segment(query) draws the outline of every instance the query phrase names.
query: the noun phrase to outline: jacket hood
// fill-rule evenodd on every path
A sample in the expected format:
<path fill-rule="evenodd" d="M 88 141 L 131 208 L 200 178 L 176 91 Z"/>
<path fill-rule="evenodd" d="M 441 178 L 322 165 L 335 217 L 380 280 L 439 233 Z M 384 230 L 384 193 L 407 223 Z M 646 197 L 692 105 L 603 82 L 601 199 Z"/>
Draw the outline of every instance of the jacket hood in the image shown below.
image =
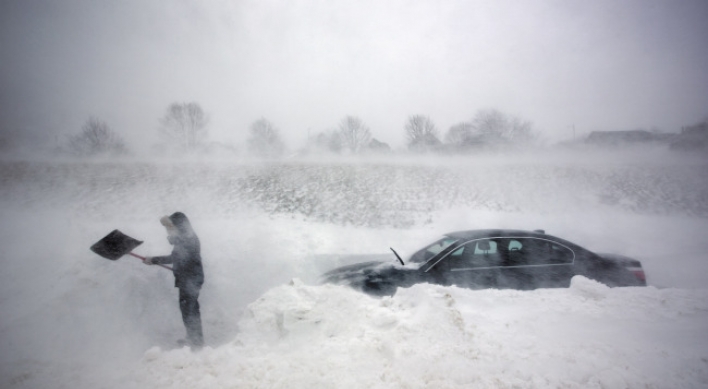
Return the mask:
<path fill-rule="evenodd" d="M 171 215 L 168 218 L 174 227 L 178 230 L 181 235 L 193 234 L 193 230 L 189 221 L 189 220 L 185 214 L 181 212 L 176 212 Z"/>

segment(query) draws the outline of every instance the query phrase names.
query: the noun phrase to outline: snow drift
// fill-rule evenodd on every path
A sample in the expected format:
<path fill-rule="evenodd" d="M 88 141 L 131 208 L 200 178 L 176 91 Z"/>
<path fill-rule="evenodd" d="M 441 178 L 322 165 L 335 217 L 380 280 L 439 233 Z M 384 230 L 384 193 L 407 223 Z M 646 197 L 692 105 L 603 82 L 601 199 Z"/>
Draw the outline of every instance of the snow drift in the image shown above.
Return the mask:
<path fill-rule="evenodd" d="M 673 160 L 628 163 L 622 158 L 598 163 L 580 159 L 511 161 L 491 158 L 435 161 L 350 163 L 296 162 L 270 164 L 180 163 L 93 163 L 1 162 L 0 211 L 0 386 L 10 388 L 185 388 L 400 387 L 588 388 L 647 387 L 698 388 L 708 386 L 708 267 L 706 242 L 708 191 L 705 162 Z M 488 227 L 542 229 L 598 252 L 612 252 L 642 259 L 651 287 L 611 289 L 584 278 L 575 278 L 570 289 L 529 291 L 473 290 L 424 285 L 403 289 L 391 298 L 375 299 L 340 286 L 315 284 L 320 274 L 361 254 L 387 254 L 390 245 L 405 256 L 447 231 Z M 198 352 L 175 348 L 175 340 L 184 337 L 171 273 L 127 257 L 114 262 L 96 257 L 87 248 L 115 227 L 146 242 L 135 251 L 147 256 L 170 250 L 158 217 L 178 210 L 188 213 L 202 241 L 207 281 L 200 297 L 207 347 Z"/>
<path fill-rule="evenodd" d="M 297 281 L 272 289 L 249 306 L 240 324 L 240 332 L 233 342 L 195 355 L 187 350 L 164 351 L 157 347 L 146 351 L 141 369 L 146 375 L 146 381 L 164 387 L 214 388 L 221 387 L 261 387 L 386 388 L 419 387 L 461 388 L 576 387 L 699 387 L 708 383 L 708 340 L 703 335 L 708 328 L 708 293 L 673 289 L 629 288 L 613 290 L 588 279 L 576 276 L 570 290 L 540 290 L 525 292 L 491 290 L 479 291 L 423 285 L 401 290 L 392 298 L 368 298 L 346 288 L 334 286 L 312 287 Z"/>

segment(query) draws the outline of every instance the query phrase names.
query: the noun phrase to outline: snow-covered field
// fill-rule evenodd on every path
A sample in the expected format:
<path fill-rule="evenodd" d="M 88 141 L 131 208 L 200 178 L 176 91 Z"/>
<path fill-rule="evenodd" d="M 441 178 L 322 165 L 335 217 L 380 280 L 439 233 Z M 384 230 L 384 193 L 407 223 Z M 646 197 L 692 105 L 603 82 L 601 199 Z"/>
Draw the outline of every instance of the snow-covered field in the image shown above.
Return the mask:
<path fill-rule="evenodd" d="M 572 155 L 462 158 L 441 160 L 293 161 L 264 164 L 244 162 L 0 162 L 0 388 L 641 388 L 708 388 L 708 162 L 697 159 L 681 159 L 668 155 L 608 156 Z M 596 251 L 623 254 L 642 259 L 650 287 L 610 289 L 585 278 L 576 278 L 569 289 L 525 291 L 475 290 L 424 285 L 401 290 L 392 298 L 372 298 L 340 286 L 316 284 L 319 274 L 360 254 L 386 254 L 390 246 L 406 254 L 448 231 L 488 227 L 542 229 Z M 187 213 L 201 239 L 207 280 L 200 297 L 207 347 L 197 353 L 174 347 L 184 335 L 171 273 L 127 256 L 115 262 L 99 258 L 87 248 L 115 227 L 146 242 L 134 251 L 147 255 L 167 253 L 170 249 L 158 218 L 177 210 Z"/>

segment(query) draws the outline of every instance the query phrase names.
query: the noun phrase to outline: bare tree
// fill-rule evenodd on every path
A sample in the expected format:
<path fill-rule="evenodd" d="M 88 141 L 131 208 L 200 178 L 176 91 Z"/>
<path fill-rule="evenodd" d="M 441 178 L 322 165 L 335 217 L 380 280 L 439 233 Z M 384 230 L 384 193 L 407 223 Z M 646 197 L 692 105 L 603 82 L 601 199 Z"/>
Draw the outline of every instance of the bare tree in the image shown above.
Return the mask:
<path fill-rule="evenodd" d="M 160 134 L 166 142 L 182 150 L 192 152 L 200 147 L 208 135 L 207 126 L 208 119 L 199 104 L 192 102 L 188 103 L 174 103 L 169 106 L 164 116 L 161 120 Z"/>
<path fill-rule="evenodd" d="M 489 137 L 496 137 L 508 142 L 519 143 L 531 141 L 537 138 L 536 134 L 533 132 L 531 122 L 523 120 L 517 117 L 510 116 L 494 109 L 487 110 L 479 110 L 471 122 L 476 134 Z"/>
<path fill-rule="evenodd" d="M 248 142 L 251 153 L 265 157 L 274 157 L 282 155 L 285 149 L 284 144 L 276 127 L 265 118 L 262 118 L 251 124 L 250 129 L 250 135 Z"/>
<path fill-rule="evenodd" d="M 68 142 L 68 148 L 70 153 L 80 156 L 92 156 L 102 154 L 108 154 L 117 155 L 126 153 L 127 149 L 123 140 L 120 136 L 110 129 L 106 123 L 92 116 L 83 126 L 80 133 L 69 137 Z"/>
<path fill-rule="evenodd" d="M 421 115 L 414 115 L 409 117 L 405 125 L 405 129 L 408 143 L 408 148 L 414 150 L 429 150 L 441 145 L 436 127 L 429 117 Z"/>
<path fill-rule="evenodd" d="M 506 131 L 507 122 L 508 120 L 506 115 L 495 109 L 488 109 L 486 110 L 480 110 L 477 112 L 472 120 L 472 124 L 477 134 L 494 134 L 503 135 Z"/>
<path fill-rule="evenodd" d="M 342 147 L 342 138 L 339 130 L 332 130 L 322 132 L 308 139 L 308 152 L 317 152 L 315 153 L 323 152 L 334 153 L 336 154 L 341 153 Z"/>
<path fill-rule="evenodd" d="M 445 136 L 445 142 L 449 144 L 458 145 L 464 144 L 466 142 L 473 136 L 474 129 L 471 123 L 467 122 L 461 122 L 451 127 L 448 131 Z"/>
<path fill-rule="evenodd" d="M 532 142 L 537 140 L 538 136 L 533 129 L 533 126 L 531 122 L 517 117 L 513 117 L 510 121 L 509 126 L 509 131 L 506 135 L 507 139 L 515 143 Z"/>
<path fill-rule="evenodd" d="M 352 116 L 347 116 L 340 122 L 339 131 L 341 139 L 341 143 L 343 148 L 348 150 L 353 153 L 359 153 L 366 147 L 367 147 L 371 139 L 370 129 L 364 124 L 360 118 Z"/>

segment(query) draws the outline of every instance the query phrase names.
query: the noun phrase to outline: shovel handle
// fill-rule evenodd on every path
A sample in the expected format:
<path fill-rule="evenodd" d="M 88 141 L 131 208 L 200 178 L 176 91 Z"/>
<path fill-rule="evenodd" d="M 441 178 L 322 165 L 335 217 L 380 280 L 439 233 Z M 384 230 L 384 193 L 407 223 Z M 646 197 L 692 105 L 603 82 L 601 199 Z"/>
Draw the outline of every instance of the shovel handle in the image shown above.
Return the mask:
<path fill-rule="evenodd" d="M 127 254 L 130 255 L 139 259 L 143 261 L 145 261 L 146 257 L 135 254 L 131 252 Z M 171 271 L 174 270 L 170 267 L 162 264 L 156 264 L 159 266 Z"/>

